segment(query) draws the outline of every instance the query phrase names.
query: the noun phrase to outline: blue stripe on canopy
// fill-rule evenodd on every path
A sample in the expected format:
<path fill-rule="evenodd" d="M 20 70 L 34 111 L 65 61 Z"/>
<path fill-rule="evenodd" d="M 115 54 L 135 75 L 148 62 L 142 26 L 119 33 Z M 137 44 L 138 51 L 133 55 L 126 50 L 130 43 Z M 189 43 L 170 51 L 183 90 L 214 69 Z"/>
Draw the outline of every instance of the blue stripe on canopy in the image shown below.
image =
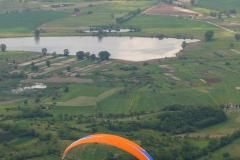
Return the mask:
<path fill-rule="evenodd" d="M 154 160 L 148 153 L 146 150 L 142 150 L 142 152 L 148 159 L 149 160 Z"/>

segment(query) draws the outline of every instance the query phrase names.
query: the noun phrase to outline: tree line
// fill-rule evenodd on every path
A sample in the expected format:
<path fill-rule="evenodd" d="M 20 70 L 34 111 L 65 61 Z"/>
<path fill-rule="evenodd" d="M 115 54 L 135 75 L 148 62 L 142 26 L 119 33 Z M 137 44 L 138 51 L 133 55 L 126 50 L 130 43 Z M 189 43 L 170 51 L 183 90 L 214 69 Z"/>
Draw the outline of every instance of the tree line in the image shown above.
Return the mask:
<path fill-rule="evenodd" d="M 193 106 L 186 106 L 174 105 L 164 109 L 153 118 L 154 116 L 149 120 L 148 119 L 131 121 L 108 121 L 107 123 L 103 124 L 105 126 L 109 129 L 115 131 L 133 131 L 145 129 L 150 129 L 177 134 L 182 133 L 190 132 L 195 130 L 198 129 L 204 128 L 223 122 L 227 120 L 227 118 L 225 112 L 221 110 L 222 109 L 216 107 L 200 106 L 199 107 Z"/>

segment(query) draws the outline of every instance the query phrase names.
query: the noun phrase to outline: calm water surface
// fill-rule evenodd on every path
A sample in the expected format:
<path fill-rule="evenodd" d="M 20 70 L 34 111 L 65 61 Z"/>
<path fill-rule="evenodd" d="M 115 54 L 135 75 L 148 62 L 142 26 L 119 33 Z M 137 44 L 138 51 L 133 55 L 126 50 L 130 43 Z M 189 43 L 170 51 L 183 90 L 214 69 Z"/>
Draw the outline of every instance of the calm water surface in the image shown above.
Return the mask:
<path fill-rule="evenodd" d="M 34 37 L 7 38 L 1 38 L 0 43 L 5 43 L 9 51 L 28 51 L 41 52 L 42 48 L 47 48 L 49 53 L 56 52 L 59 54 L 62 54 L 64 49 L 69 49 L 71 55 L 75 55 L 76 51 L 83 51 L 92 53 L 96 54 L 100 51 L 105 50 L 111 52 L 111 59 L 118 59 L 130 61 L 143 61 L 168 57 L 175 57 L 178 52 L 182 49 L 181 45 L 184 40 L 182 39 L 167 38 L 160 40 L 156 38 L 134 37 L 105 37 L 101 39 L 97 37 L 87 36 L 85 37 L 41 37 L 39 41 L 36 41 Z M 187 43 L 197 42 L 199 40 L 185 40 Z"/>

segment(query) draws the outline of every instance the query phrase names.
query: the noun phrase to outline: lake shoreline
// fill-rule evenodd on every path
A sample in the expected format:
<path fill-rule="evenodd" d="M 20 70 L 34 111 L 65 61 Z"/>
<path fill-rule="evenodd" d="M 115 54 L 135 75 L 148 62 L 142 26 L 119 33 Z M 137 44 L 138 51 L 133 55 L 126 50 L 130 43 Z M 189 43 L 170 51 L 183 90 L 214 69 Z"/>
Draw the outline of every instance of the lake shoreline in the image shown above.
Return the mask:
<path fill-rule="evenodd" d="M 110 36 L 106 37 L 86 36 L 70 36 L 66 37 L 42 37 L 39 39 L 35 39 L 35 37 L 28 37 L 6 38 L 0 38 L 1 43 L 6 44 L 9 51 L 20 51 L 41 52 L 42 48 L 46 48 L 49 53 L 63 54 L 64 49 L 69 49 L 69 55 L 75 55 L 76 52 L 81 51 L 88 52 L 92 54 L 97 54 L 101 51 L 108 51 L 111 55 L 111 59 L 123 60 L 135 62 L 141 62 L 153 60 L 157 59 L 161 59 L 175 57 L 182 49 L 182 44 L 185 40 L 186 43 L 195 43 L 201 41 L 197 39 L 187 39 L 165 38 L 161 39 L 152 37 L 148 38 L 144 37 L 120 37 Z"/>

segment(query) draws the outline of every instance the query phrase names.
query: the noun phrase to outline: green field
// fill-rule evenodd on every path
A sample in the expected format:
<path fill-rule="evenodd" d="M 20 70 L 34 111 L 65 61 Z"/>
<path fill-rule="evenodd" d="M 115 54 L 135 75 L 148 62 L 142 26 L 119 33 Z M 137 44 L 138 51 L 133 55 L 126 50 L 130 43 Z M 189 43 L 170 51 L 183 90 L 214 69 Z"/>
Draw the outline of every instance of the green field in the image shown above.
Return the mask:
<path fill-rule="evenodd" d="M 26 34 L 33 34 L 32 32 L 36 29 L 42 24 L 47 22 L 50 21 L 63 17 L 67 15 L 67 13 L 61 12 L 41 11 L 25 11 L 18 13 L 19 12 L 10 13 L 0 14 L 0 22 L 1 20 L 0 29 L 0 34 L 3 35 Z"/>
<path fill-rule="evenodd" d="M 207 156 L 201 159 L 203 160 L 211 158 L 213 160 L 224 160 L 227 154 L 227 157 L 232 158 L 239 159 L 239 151 L 238 149 L 240 144 L 240 140 L 239 139 L 237 140 L 231 144 L 218 150 L 209 156 Z"/>
<path fill-rule="evenodd" d="M 240 2 L 237 0 L 227 0 L 229 1 L 221 0 L 199 0 L 197 4 L 202 7 L 205 8 L 206 8 L 222 11 L 227 11 L 225 10 L 233 9 L 240 10 Z"/>
<path fill-rule="evenodd" d="M 155 16 L 145 15 L 141 15 L 132 19 L 125 24 L 123 25 L 128 26 L 132 26 L 139 27 L 142 29 L 142 33 L 145 35 L 152 35 L 163 34 L 170 35 L 175 37 L 178 35 L 186 35 L 193 36 L 198 38 L 202 38 L 201 35 L 207 30 L 218 30 L 217 28 L 206 23 L 200 22 L 186 18 L 170 16 Z"/>

